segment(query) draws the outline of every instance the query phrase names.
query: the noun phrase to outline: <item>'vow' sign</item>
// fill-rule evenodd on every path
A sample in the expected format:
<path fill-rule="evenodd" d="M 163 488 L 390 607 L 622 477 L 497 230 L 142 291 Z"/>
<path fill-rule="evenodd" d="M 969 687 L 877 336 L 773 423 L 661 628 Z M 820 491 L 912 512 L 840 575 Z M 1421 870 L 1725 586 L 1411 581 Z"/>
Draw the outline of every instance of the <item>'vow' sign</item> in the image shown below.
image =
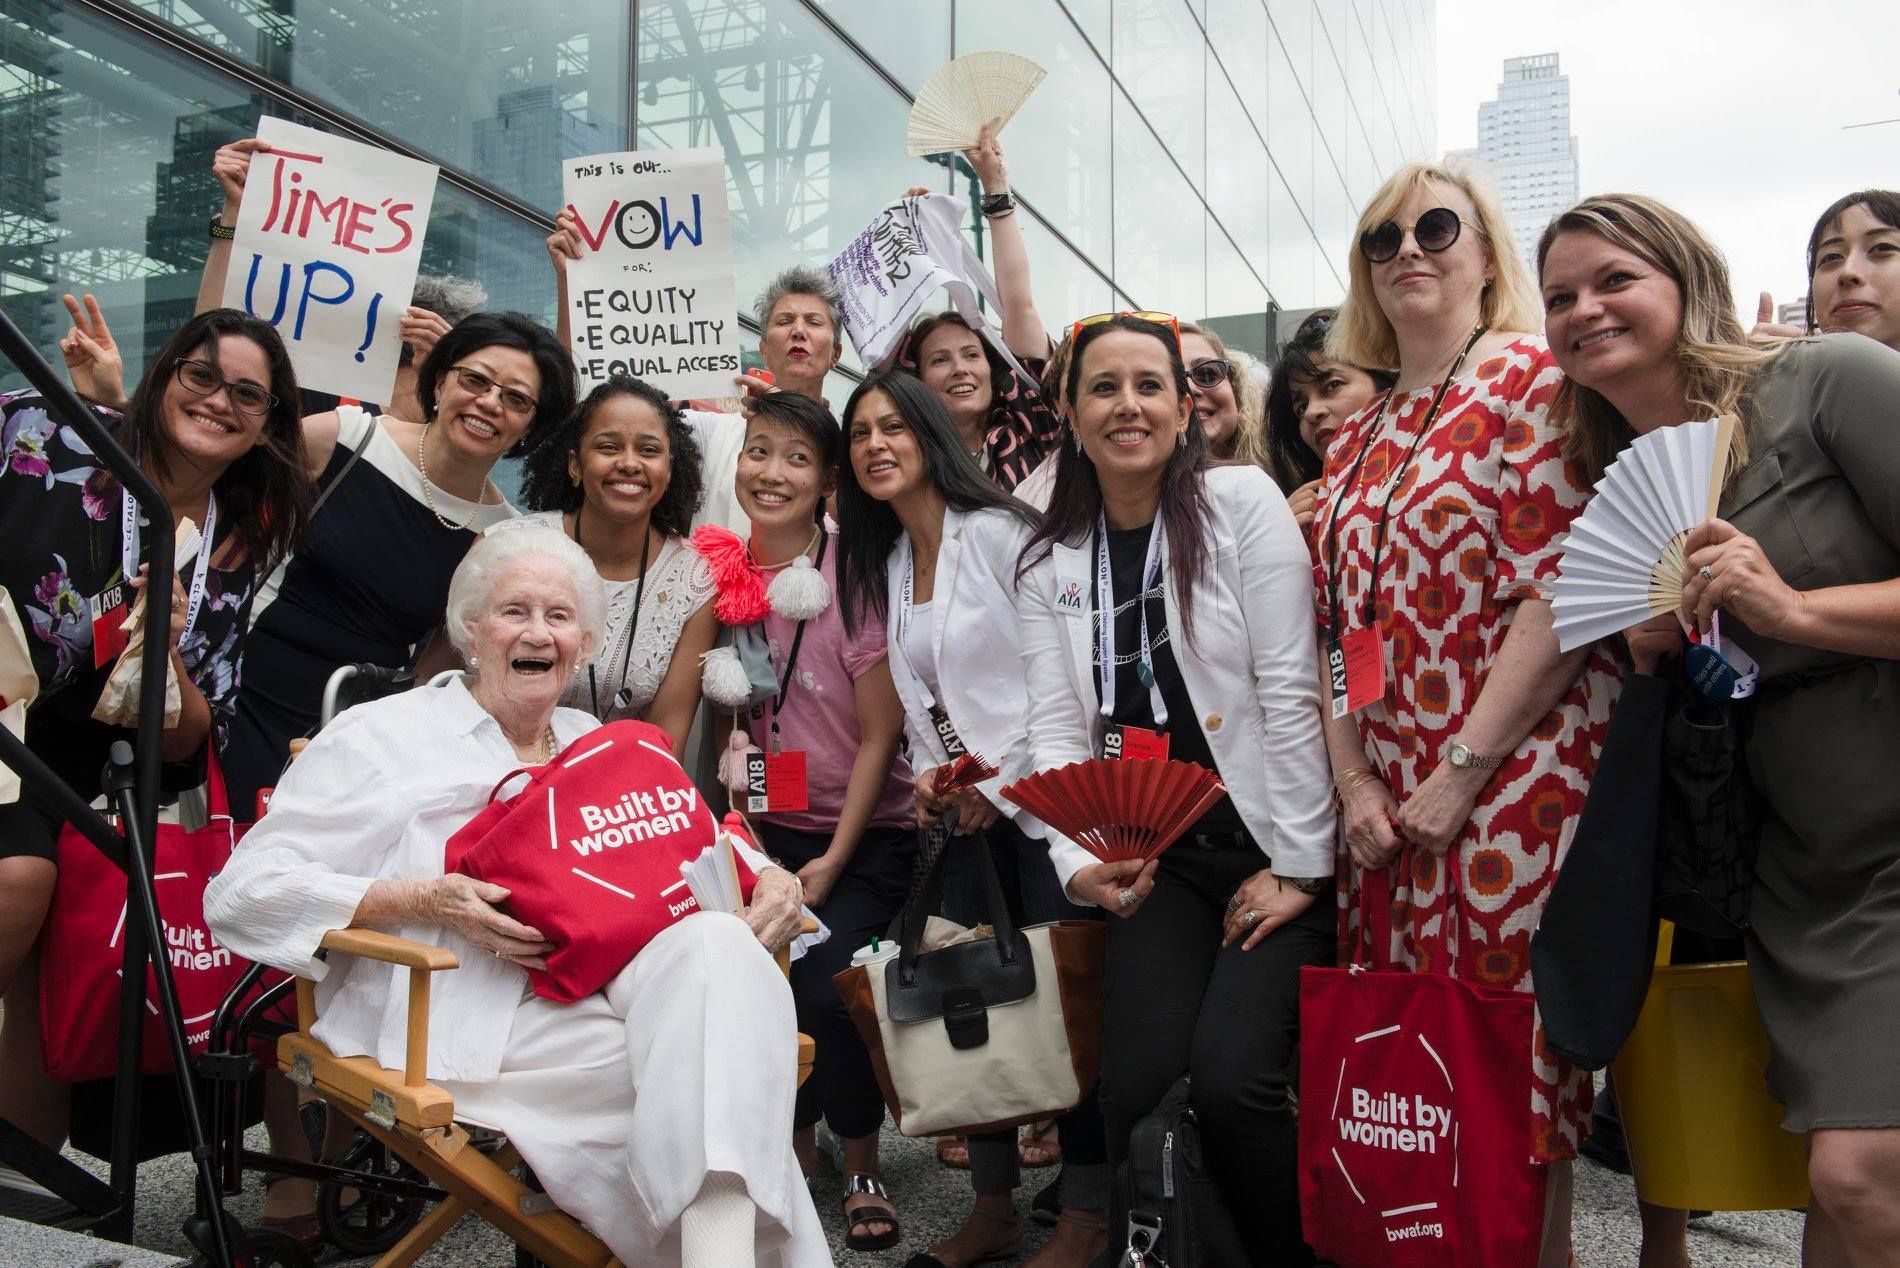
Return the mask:
<path fill-rule="evenodd" d="M 582 258 L 567 265 L 571 350 L 585 391 L 618 373 L 643 379 L 673 399 L 730 395 L 741 366 L 731 237 L 722 150 L 706 149 L 614 153 L 565 161 L 564 191 L 582 241 Z"/>
<path fill-rule="evenodd" d="M 435 166 L 275 118 L 260 119 L 258 136 L 272 147 L 253 156 L 239 213 L 222 303 L 269 321 L 284 339 L 301 386 L 382 404 L 391 396 L 400 353 L 399 320 L 412 295 L 438 171 Z"/>

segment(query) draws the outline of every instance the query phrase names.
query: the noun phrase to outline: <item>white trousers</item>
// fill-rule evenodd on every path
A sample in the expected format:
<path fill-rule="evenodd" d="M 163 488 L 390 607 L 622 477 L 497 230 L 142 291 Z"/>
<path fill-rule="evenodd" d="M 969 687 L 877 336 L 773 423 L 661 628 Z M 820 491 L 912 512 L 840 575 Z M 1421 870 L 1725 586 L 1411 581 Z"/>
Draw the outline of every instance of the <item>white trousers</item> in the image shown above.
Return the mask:
<path fill-rule="evenodd" d="M 742 921 L 731 915 L 700 912 L 662 931 L 604 990 L 569 1005 L 526 996 L 514 1018 L 499 1077 L 492 1083 L 443 1082 L 459 1113 L 505 1131 L 550 1194 L 631 1266 L 680 1264 L 678 1220 L 711 1171 L 740 1175 L 757 1210 L 758 1264 L 775 1268 L 817 1268 L 834 1262 L 791 1145 L 796 1081 L 796 1025 L 791 990 L 776 965 Z"/>

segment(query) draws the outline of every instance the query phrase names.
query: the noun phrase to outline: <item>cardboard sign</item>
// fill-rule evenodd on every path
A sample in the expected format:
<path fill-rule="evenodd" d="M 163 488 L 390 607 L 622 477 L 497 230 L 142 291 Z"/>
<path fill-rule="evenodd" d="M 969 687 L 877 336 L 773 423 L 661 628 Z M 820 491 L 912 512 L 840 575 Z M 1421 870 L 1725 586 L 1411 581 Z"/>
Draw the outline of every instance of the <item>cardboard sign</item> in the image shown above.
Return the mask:
<path fill-rule="evenodd" d="M 902 199 L 888 205 L 827 267 L 842 295 L 845 327 L 866 366 L 881 366 L 901 342 L 913 318 L 938 290 L 946 291 L 972 329 L 981 332 L 1025 381 L 1035 381 L 1010 353 L 976 301 L 980 293 L 993 313 L 1003 307 L 989 273 L 959 232 L 963 203 L 948 195 L 935 193 Z"/>
<path fill-rule="evenodd" d="M 571 349 L 585 393 L 614 374 L 631 375 L 652 384 L 672 399 L 729 396 L 741 368 L 733 258 L 723 150 L 703 149 L 602 154 L 563 162 L 564 194 L 582 240 L 583 258 L 568 263 L 567 277 Z"/>
<path fill-rule="evenodd" d="M 400 353 L 399 320 L 412 295 L 438 171 L 435 166 L 278 119 L 263 118 L 257 134 L 273 148 L 254 154 L 238 217 L 222 302 L 270 322 L 285 340 L 301 387 L 374 402 L 390 400 Z"/>

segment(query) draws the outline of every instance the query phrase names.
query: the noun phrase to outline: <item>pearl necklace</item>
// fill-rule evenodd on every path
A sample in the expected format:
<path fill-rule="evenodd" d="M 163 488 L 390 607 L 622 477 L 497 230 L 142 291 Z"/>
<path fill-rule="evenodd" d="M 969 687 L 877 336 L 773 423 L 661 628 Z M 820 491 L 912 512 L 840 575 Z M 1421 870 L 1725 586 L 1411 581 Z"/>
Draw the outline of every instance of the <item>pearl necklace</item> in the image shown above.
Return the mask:
<path fill-rule="evenodd" d="M 432 421 L 424 424 L 418 441 L 417 456 L 418 469 L 422 479 L 425 505 L 443 527 L 453 530 L 468 530 L 479 513 L 485 503 L 486 479 L 478 495 L 475 508 L 464 522 L 457 524 L 446 518 L 436 507 L 432 494 L 432 486 L 427 474 L 425 454 L 426 438 Z"/>

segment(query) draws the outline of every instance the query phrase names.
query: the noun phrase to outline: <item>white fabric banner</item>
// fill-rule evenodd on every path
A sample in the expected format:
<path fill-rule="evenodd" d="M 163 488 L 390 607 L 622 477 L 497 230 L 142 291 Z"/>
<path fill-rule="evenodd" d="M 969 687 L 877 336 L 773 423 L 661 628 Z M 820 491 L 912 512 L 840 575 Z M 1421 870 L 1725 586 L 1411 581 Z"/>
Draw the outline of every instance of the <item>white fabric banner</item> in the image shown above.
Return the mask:
<path fill-rule="evenodd" d="M 723 152 L 718 147 L 687 150 L 604 154 L 563 161 L 564 193 L 582 239 L 582 259 L 568 263 L 567 276 L 571 347 L 584 392 L 616 373 L 644 379 L 672 399 L 731 396 L 741 367 L 733 257 Z"/>
<path fill-rule="evenodd" d="M 880 367 L 899 345 L 922 305 L 939 290 L 948 291 L 959 314 L 991 343 L 1027 382 L 1035 381 L 1004 345 L 1000 335 L 977 305 L 979 293 L 994 313 L 1002 308 L 991 276 L 959 232 L 963 204 L 950 195 L 934 193 L 897 200 L 884 209 L 827 267 L 842 295 L 845 326 L 865 366 Z"/>
<path fill-rule="evenodd" d="M 285 340 L 301 387 L 386 405 L 393 387 L 401 348 L 399 321 L 412 296 L 438 171 L 435 166 L 268 116 L 259 121 L 258 136 L 273 148 L 254 154 L 239 213 L 222 302 L 269 321 Z"/>

